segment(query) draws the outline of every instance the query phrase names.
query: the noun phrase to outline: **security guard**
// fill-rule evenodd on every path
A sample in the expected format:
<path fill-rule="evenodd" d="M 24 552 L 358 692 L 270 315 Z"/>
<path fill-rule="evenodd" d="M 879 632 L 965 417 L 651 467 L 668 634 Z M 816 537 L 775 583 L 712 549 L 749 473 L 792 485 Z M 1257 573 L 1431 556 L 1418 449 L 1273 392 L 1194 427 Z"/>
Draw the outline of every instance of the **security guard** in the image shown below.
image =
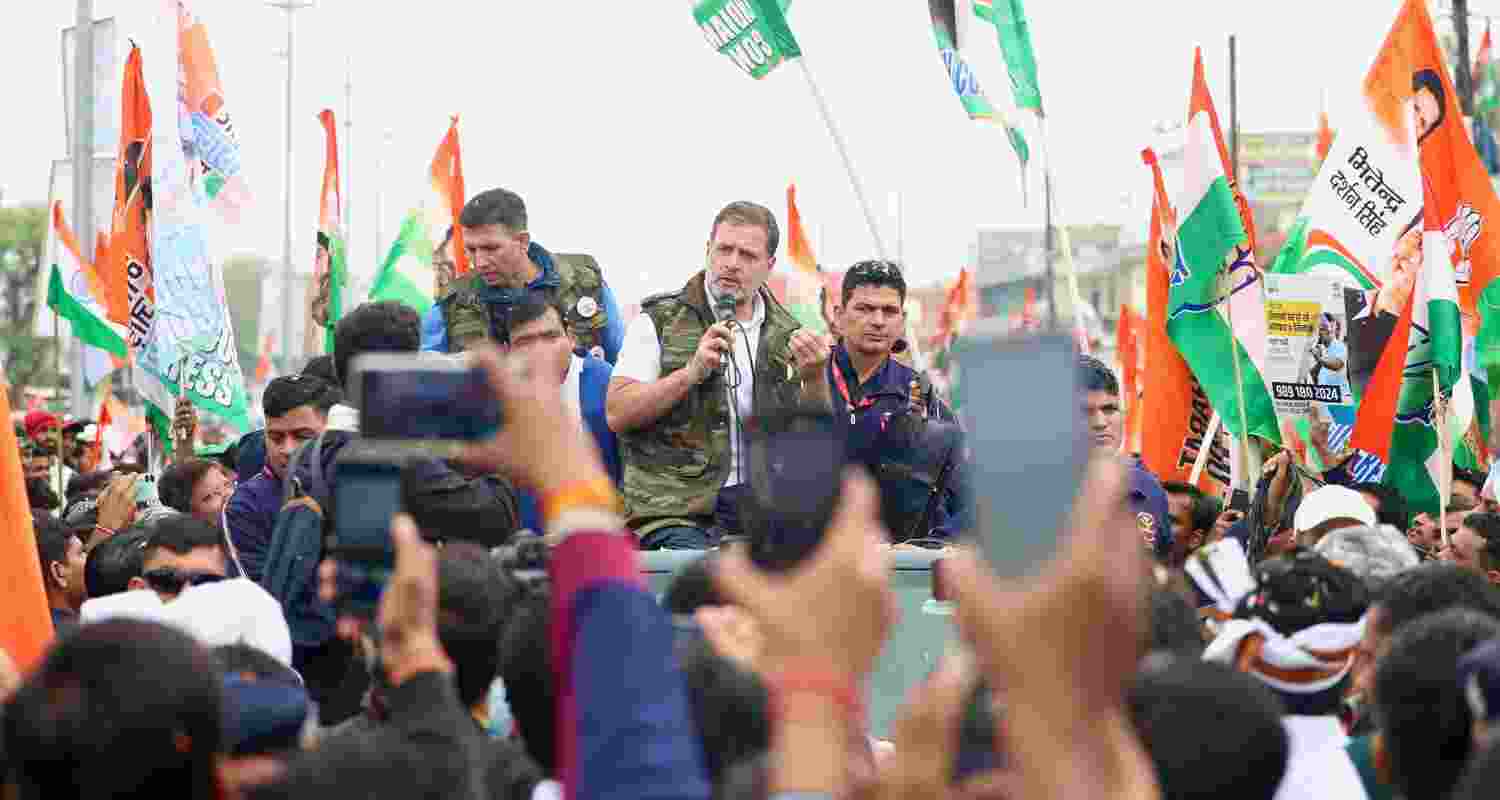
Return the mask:
<path fill-rule="evenodd" d="M 567 327 L 574 332 L 580 350 L 615 363 L 625 332 L 618 304 L 595 259 L 587 255 L 553 254 L 530 239 L 525 203 L 515 192 L 494 188 L 473 197 L 459 215 L 464 247 L 471 263 L 472 275 L 455 279 L 447 296 L 441 299 L 429 325 L 424 325 L 422 350 L 440 352 L 461 352 L 488 337 L 500 342 L 508 339 L 509 310 L 532 292 L 542 292 L 559 303 L 568 313 Z"/>
<path fill-rule="evenodd" d="M 1088 355 L 1080 355 L 1078 369 L 1082 411 L 1091 443 L 1096 452 L 1119 453 L 1123 440 L 1123 418 L 1118 380 L 1112 370 L 1100 360 Z M 1144 548 L 1163 561 L 1169 557 L 1174 542 L 1167 497 L 1158 479 L 1137 458 L 1131 457 L 1128 464 L 1129 472 L 1128 499 Z"/>
<path fill-rule="evenodd" d="M 842 338 L 834 347 L 827 371 L 835 423 L 844 436 L 850 459 L 865 464 L 880 483 L 884 516 L 896 542 L 918 539 L 945 539 L 958 533 L 959 490 L 957 485 L 961 452 L 957 430 L 953 423 L 953 414 L 937 397 L 925 377 L 894 357 L 904 331 L 906 284 L 898 265 L 887 261 L 864 261 L 851 266 L 843 276 L 840 304 L 834 311 Z"/>

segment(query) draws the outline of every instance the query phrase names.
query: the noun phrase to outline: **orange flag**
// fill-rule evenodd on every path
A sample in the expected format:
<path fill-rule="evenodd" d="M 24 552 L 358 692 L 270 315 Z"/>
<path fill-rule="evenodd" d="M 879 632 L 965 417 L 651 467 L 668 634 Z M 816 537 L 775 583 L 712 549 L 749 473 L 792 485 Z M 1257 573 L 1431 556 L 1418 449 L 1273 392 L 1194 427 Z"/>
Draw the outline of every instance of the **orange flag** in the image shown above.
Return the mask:
<path fill-rule="evenodd" d="M 0 553 L 0 596 L 4 597 L 5 611 L 0 617 L 0 645 L 24 673 L 40 661 L 53 636 L 53 628 L 43 583 L 19 448 L 13 425 L 0 425 Z M 6 420 L 11 418 L 9 387 L 0 381 L 0 412 Z"/>
<path fill-rule="evenodd" d="M 932 340 L 934 348 L 942 348 L 948 346 L 954 338 L 960 334 L 962 325 L 974 315 L 976 305 L 971 284 L 969 270 L 963 269 L 954 283 L 949 289 L 937 321 L 937 331 Z"/>
<path fill-rule="evenodd" d="M 264 338 L 263 345 L 256 368 L 255 379 L 258 384 L 265 384 L 270 376 L 272 365 L 271 354 L 273 350 L 274 336 L 268 333 Z"/>
<path fill-rule="evenodd" d="M 1117 341 L 1118 356 L 1121 364 L 1122 392 L 1126 404 L 1125 415 L 1125 449 L 1127 453 L 1139 452 L 1140 427 L 1142 419 L 1141 413 L 1139 375 L 1139 336 L 1142 323 L 1132 308 L 1127 304 L 1121 304 L 1118 320 Z"/>
<path fill-rule="evenodd" d="M 437 208 L 431 211 L 453 228 L 453 255 L 455 263 L 455 275 L 465 275 L 469 270 L 470 266 L 459 221 L 466 198 L 458 133 L 458 117 L 454 116 L 431 164 L 429 172 L 432 190 L 437 196 Z M 434 243 L 442 241 L 442 232 L 434 223 L 429 230 Z"/>
<path fill-rule="evenodd" d="M 1151 429 L 1142 433 L 1141 456 L 1145 466 L 1163 482 L 1187 482 L 1204 441 L 1213 414 L 1211 404 L 1167 333 L 1167 314 L 1170 285 L 1169 265 L 1174 259 L 1176 216 L 1168 199 L 1164 181 L 1155 153 L 1148 149 L 1141 156 L 1153 171 L 1155 190 L 1147 256 L 1147 313 L 1137 338 L 1145 353 L 1144 371 L 1139 381 L 1145 388 L 1140 404 L 1142 418 L 1152 420 Z M 1220 426 L 1210 445 L 1209 455 L 1197 485 L 1205 492 L 1217 495 L 1231 480 L 1229 452 L 1224 428 Z"/>
<path fill-rule="evenodd" d="M 1316 150 L 1317 160 L 1320 165 L 1326 158 L 1332 146 L 1335 132 L 1331 129 L 1326 111 L 1320 111 L 1316 144 Z"/>
<path fill-rule="evenodd" d="M 789 184 L 787 189 L 788 223 L 787 257 L 796 267 L 808 275 L 817 275 L 819 271 L 817 259 L 809 241 L 796 201 L 796 184 Z"/>
<path fill-rule="evenodd" d="M 143 80 L 140 48 L 133 47 L 126 63 L 122 91 L 122 125 L 115 180 L 115 202 L 111 225 L 108 266 L 100 270 L 105 284 L 106 307 L 109 320 L 128 327 L 131 350 L 142 346 L 151 329 L 155 313 L 155 297 L 149 238 L 151 210 L 151 110 Z"/>

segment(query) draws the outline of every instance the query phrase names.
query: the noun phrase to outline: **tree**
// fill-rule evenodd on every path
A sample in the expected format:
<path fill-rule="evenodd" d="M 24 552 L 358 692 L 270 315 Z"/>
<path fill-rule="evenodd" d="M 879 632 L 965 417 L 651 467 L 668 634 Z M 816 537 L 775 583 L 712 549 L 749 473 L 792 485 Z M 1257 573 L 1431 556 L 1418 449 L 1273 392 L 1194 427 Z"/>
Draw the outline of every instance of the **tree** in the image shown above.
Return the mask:
<path fill-rule="evenodd" d="M 12 397 L 19 397 L 28 386 L 55 385 L 60 376 L 55 368 L 54 344 L 50 337 L 34 336 L 34 323 L 38 308 L 46 299 L 39 294 L 42 276 L 47 213 L 43 207 L 0 208 L 0 348 L 4 353 L 5 376 L 13 388 Z"/>

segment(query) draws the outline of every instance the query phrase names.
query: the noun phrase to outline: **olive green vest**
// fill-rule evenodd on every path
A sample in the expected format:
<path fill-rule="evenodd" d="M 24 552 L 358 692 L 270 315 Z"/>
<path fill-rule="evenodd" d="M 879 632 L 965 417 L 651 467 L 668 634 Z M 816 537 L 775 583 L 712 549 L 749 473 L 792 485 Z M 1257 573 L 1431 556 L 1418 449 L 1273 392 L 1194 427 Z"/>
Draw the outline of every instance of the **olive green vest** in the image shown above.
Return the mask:
<path fill-rule="evenodd" d="M 709 526 L 718 494 L 731 470 L 731 430 L 726 387 L 723 376 L 712 376 L 691 390 L 687 396 L 652 425 L 619 435 L 623 470 L 623 492 L 629 525 L 639 536 L 669 525 Z M 664 377 L 688 365 L 708 327 L 715 321 L 704 286 L 704 273 L 700 272 L 680 291 L 652 296 L 643 301 L 641 311 L 654 321 L 661 351 L 660 375 Z M 766 311 L 755 356 L 754 414 L 792 407 L 799 403 L 801 383 L 789 345 L 790 336 L 802 325 L 763 288 L 759 292 Z"/>
<path fill-rule="evenodd" d="M 603 346 L 603 334 L 609 321 L 602 295 L 604 284 L 601 268 L 592 256 L 577 254 L 551 254 L 560 284 L 550 291 L 566 313 L 568 327 L 580 347 L 587 351 Z M 492 309 L 480 299 L 485 285 L 482 276 L 475 274 L 463 279 L 454 279 L 448 295 L 438 302 L 443 309 L 450 353 L 463 352 L 489 336 L 492 326 Z M 506 321 L 500 319 L 498 327 L 504 328 Z"/>

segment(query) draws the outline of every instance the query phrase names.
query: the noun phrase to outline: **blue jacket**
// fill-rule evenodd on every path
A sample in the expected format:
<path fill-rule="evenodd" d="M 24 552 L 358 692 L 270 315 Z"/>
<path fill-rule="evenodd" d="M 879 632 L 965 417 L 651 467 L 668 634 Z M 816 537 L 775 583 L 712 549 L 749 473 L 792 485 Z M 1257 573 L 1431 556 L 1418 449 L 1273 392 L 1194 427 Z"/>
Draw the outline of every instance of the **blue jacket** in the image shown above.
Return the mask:
<path fill-rule="evenodd" d="M 272 474 L 268 467 L 264 467 L 250 479 L 240 482 L 226 507 L 225 516 L 227 532 L 248 577 L 258 583 L 262 580 L 266 555 L 270 548 L 276 517 L 283 503 L 283 482 Z"/>
<path fill-rule="evenodd" d="M 853 386 L 858 377 L 841 342 L 835 348 L 828 367 L 828 379 L 832 388 L 835 426 L 844 436 L 850 459 L 865 464 L 878 477 L 881 473 L 879 465 L 882 460 L 904 463 L 933 461 L 934 468 L 940 464 L 941 454 L 927 453 L 913 447 L 923 442 L 905 441 L 901 426 L 892 426 L 890 421 L 909 415 L 910 382 L 919 379 L 916 371 L 890 357 L 862 386 Z M 932 532 L 940 536 L 954 536 L 960 524 L 960 471 L 956 461 L 945 492 L 945 498 L 929 522 Z M 929 492 L 909 481 L 910 486 L 881 486 L 882 493 L 888 501 L 894 491 L 910 496 L 901 505 L 909 511 L 924 508 Z M 933 399 L 928 410 L 928 419 L 955 422 L 954 414 L 939 400 Z M 904 538 L 906 531 L 892 531 L 893 535 Z M 925 538 L 929 531 L 920 531 L 917 538 Z"/>
<path fill-rule="evenodd" d="M 582 356 L 583 363 L 579 383 L 579 403 L 585 423 L 593 437 L 610 477 L 617 487 L 621 480 L 622 467 L 615 434 L 608 426 L 605 409 L 608 386 L 612 373 L 612 366 L 603 360 L 589 356 Z M 536 496 L 532 492 L 517 490 L 517 498 L 522 526 L 538 533 L 544 532 Z"/>
<path fill-rule="evenodd" d="M 611 287 L 605 282 L 600 291 L 600 304 L 607 317 L 607 323 L 601 337 L 606 359 L 612 366 L 616 361 L 623 342 L 625 329 L 619 306 Z M 441 306 L 435 304 L 423 318 L 422 328 L 421 351 L 449 353 L 446 321 Z M 526 287 L 527 291 L 555 289 L 562 283 L 553 259 L 547 250 L 533 241 L 529 246 L 528 257 L 543 270 L 540 275 Z"/>

